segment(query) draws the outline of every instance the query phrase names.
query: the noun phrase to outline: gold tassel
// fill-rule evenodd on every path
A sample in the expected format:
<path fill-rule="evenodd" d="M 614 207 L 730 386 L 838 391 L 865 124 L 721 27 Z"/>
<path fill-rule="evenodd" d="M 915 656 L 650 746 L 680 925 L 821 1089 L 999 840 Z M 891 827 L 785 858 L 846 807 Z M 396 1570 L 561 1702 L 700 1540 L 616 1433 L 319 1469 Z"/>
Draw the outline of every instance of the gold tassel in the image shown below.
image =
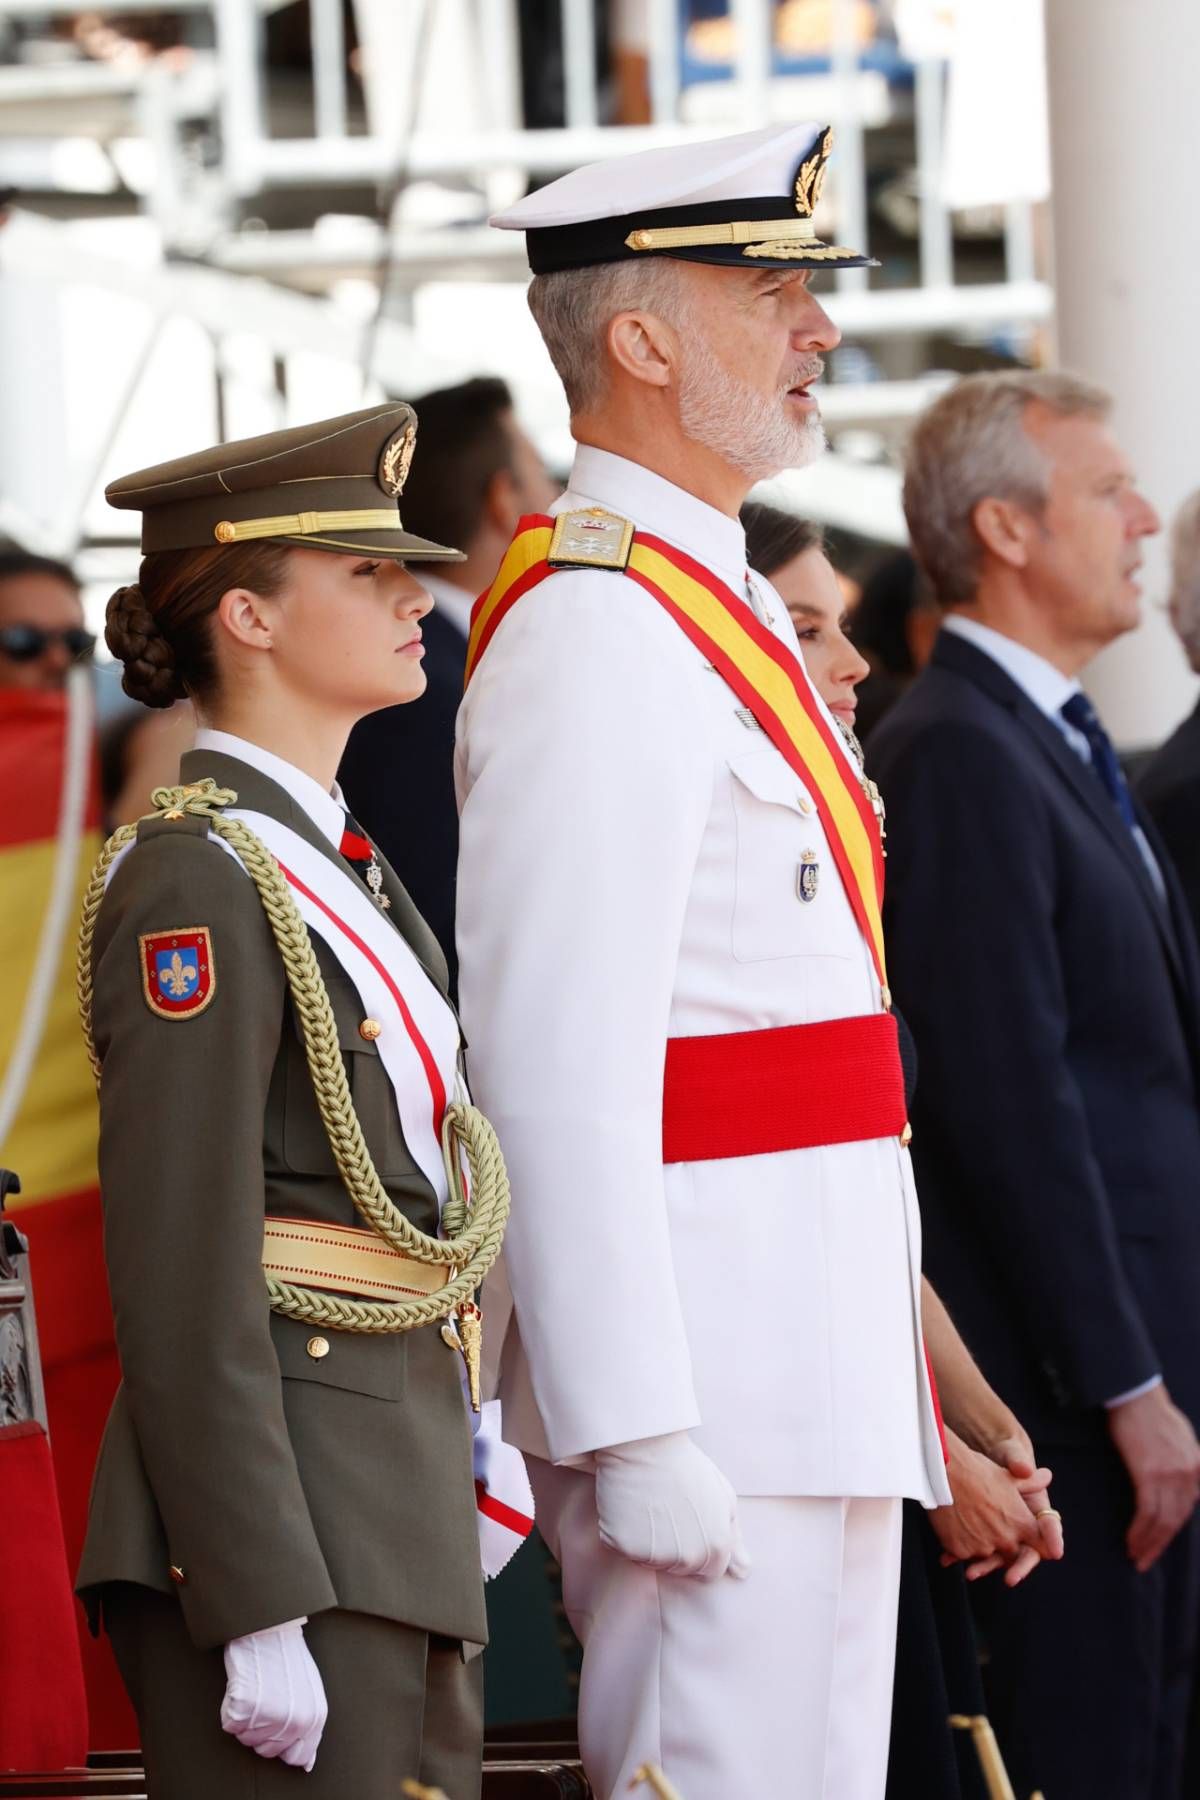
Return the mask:
<path fill-rule="evenodd" d="M 473 1411 L 478 1414 L 481 1409 L 482 1311 L 475 1302 L 464 1302 L 458 1309 L 457 1317 L 459 1337 L 467 1373 L 470 1403 Z"/>

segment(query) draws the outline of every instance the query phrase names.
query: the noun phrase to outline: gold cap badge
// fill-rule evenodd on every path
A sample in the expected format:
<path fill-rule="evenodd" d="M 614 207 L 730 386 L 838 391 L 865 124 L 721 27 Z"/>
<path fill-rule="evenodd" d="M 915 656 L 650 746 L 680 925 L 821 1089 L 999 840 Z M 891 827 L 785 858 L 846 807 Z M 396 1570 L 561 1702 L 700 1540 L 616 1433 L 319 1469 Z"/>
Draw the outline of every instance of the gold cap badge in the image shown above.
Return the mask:
<path fill-rule="evenodd" d="M 379 485 L 389 497 L 398 498 L 402 492 L 411 466 L 416 444 L 416 424 L 414 420 L 395 433 L 384 447 L 379 460 L 377 476 Z"/>

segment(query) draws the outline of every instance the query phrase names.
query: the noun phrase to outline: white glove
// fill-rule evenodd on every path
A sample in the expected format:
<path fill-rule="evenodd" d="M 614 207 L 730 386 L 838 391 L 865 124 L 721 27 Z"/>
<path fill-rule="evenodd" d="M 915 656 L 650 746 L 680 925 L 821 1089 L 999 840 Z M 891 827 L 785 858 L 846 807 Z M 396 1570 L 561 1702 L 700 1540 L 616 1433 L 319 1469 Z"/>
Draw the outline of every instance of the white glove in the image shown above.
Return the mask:
<path fill-rule="evenodd" d="M 221 1710 L 221 1728 L 264 1758 L 275 1758 L 311 1773 L 329 1710 L 321 1677 L 303 1636 L 304 1617 L 231 1640 L 224 1647 L 227 1687 Z"/>
<path fill-rule="evenodd" d="M 599 1449 L 595 1452 L 597 1508 L 601 1541 L 630 1560 L 668 1573 L 716 1580 L 726 1573 L 743 1580 L 751 1567 L 737 1520 L 737 1499 L 730 1482 L 684 1431 Z"/>

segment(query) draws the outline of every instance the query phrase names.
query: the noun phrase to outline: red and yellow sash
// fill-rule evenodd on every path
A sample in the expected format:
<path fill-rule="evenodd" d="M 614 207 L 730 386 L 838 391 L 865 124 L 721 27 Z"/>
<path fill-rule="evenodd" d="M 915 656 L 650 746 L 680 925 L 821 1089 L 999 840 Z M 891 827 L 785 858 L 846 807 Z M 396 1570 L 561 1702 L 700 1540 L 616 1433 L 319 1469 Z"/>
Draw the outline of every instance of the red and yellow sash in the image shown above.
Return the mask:
<path fill-rule="evenodd" d="M 668 613 L 727 682 L 812 794 L 847 894 L 870 951 L 882 986 L 887 987 L 882 924 L 884 865 L 880 828 L 867 794 L 839 744 L 798 659 L 724 582 L 681 550 L 639 530 L 624 574 L 641 585 Z M 466 678 L 468 684 L 501 622 L 523 594 L 557 571 L 546 562 L 553 526 L 551 519 L 533 514 L 521 520 L 493 584 L 473 608 Z"/>

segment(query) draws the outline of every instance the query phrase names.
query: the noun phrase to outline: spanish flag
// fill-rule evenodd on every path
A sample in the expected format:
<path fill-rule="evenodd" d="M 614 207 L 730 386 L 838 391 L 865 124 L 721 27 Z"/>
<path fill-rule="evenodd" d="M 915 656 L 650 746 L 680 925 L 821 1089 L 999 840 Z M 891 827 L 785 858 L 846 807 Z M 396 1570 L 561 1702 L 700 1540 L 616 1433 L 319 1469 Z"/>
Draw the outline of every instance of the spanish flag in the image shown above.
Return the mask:
<path fill-rule="evenodd" d="M 95 1088 L 78 1020 L 74 963 L 81 896 L 102 841 L 95 736 L 89 725 L 78 748 L 85 788 L 70 866 L 63 866 L 59 842 L 70 779 L 66 694 L 0 689 L 0 1063 L 4 1083 L 16 1072 L 19 1102 L 0 1146 L 0 1164 L 18 1173 L 23 1191 L 10 1205 L 16 1224 L 28 1238 L 52 1451 L 71 1577 L 82 1549 L 92 1471 L 119 1373 L 105 1274 L 97 1171 L 98 1114 Z M 91 1748 L 131 1748 L 137 1741 L 134 1719 L 106 1643 L 92 1640 L 76 1607 L 91 1717 Z M 66 924 L 41 1006 L 36 971 L 45 949 L 44 926 L 58 871 L 58 887 L 69 884 Z"/>

